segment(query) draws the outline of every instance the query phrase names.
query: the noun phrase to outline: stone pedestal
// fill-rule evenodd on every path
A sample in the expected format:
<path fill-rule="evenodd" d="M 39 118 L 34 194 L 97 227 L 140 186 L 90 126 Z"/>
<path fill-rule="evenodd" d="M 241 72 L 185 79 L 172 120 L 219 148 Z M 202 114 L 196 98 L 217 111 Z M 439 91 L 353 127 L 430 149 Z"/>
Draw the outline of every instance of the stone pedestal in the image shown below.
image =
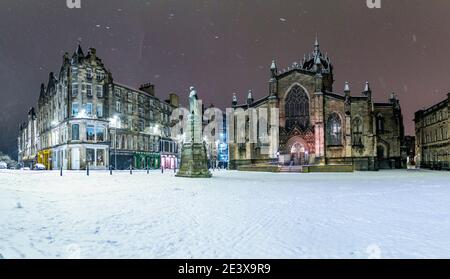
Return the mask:
<path fill-rule="evenodd" d="M 184 143 L 182 147 L 180 168 L 176 175 L 177 177 L 200 178 L 208 178 L 212 177 L 212 175 L 208 168 L 207 159 L 206 146 L 202 143 Z"/>

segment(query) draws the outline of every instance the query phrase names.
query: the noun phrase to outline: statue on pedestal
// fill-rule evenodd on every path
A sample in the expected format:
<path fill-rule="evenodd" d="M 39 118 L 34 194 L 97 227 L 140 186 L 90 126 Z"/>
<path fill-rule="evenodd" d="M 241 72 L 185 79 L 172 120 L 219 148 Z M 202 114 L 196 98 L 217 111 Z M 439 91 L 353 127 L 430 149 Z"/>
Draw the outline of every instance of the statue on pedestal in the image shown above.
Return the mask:
<path fill-rule="evenodd" d="M 208 168 L 206 147 L 202 140 L 201 108 L 198 102 L 198 98 L 197 93 L 194 87 L 190 87 L 189 102 L 189 107 L 190 115 L 188 122 L 187 129 L 190 129 L 190 141 L 184 142 L 182 146 L 180 167 L 176 177 L 202 178 L 210 178 L 212 175 Z"/>

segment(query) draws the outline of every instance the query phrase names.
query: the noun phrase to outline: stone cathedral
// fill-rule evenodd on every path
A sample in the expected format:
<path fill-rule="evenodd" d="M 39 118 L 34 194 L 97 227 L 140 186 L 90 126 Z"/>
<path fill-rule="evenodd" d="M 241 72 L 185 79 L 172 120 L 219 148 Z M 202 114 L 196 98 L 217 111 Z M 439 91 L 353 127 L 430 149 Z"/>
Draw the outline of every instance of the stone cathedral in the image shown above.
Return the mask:
<path fill-rule="evenodd" d="M 253 166 L 269 165 L 286 166 L 323 166 L 324 170 L 339 166 L 351 166 L 355 170 L 377 170 L 383 168 L 401 168 L 401 145 L 404 135 L 403 119 L 399 101 L 393 92 L 387 102 L 380 103 L 374 102 L 369 82 L 361 86 L 362 92 L 355 93 L 351 92 L 349 84 L 345 83 L 343 92 L 334 92 L 333 66 L 329 57 L 321 51 L 317 38 L 312 53 L 305 55 L 300 63 L 294 63 L 285 70 L 279 70 L 274 60 L 270 68 L 271 75 L 268 95 L 261 99 L 255 101 L 250 90 L 245 104 L 239 104 L 235 94 L 232 105 L 234 110 L 241 109 L 247 111 L 251 108 L 279 108 L 279 132 L 276 140 L 277 150 L 268 154 L 261 152 L 261 143 L 229 143 L 230 169 L 237 169 Z"/>

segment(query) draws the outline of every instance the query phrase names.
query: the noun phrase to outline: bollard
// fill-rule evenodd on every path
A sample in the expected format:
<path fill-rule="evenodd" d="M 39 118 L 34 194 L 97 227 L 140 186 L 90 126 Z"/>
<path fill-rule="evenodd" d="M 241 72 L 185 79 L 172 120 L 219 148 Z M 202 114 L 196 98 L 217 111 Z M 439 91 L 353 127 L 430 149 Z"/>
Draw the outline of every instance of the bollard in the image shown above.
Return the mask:
<path fill-rule="evenodd" d="M 88 163 L 86 168 L 87 172 L 87 176 L 89 176 L 89 163 Z"/>
<path fill-rule="evenodd" d="M 174 167 L 174 173 L 176 173 L 176 167 Z"/>
<path fill-rule="evenodd" d="M 164 173 L 164 169 L 162 165 L 161 168 L 161 173 Z"/>
<path fill-rule="evenodd" d="M 133 174 L 132 169 L 132 165 L 130 163 L 130 175 L 132 175 Z"/>
<path fill-rule="evenodd" d="M 109 165 L 110 175 L 112 175 L 112 167 L 110 166 Z"/>
<path fill-rule="evenodd" d="M 62 178 L 63 174 L 63 168 L 61 164 L 60 169 L 60 175 Z"/>
<path fill-rule="evenodd" d="M 146 172 L 147 170 L 147 174 L 149 174 L 149 168 L 147 164 Z"/>

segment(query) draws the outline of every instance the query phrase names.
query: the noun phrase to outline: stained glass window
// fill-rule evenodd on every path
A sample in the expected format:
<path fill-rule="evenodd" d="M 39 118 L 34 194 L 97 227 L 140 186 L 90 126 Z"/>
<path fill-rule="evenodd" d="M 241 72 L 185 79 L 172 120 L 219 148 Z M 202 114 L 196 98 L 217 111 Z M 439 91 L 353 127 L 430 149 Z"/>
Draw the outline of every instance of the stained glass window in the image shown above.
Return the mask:
<path fill-rule="evenodd" d="M 309 125 L 309 101 L 308 97 L 306 93 L 300 86 L 296 85 L 290 91 L 287 96 L 285 104 L 286 118 L 286 128 L 288 131 L 294 129 L 292 128 L 298 127 L 302 130 L 305 130 Z"/>
<path fill-rule="evenodd" d="M 333 146 L 343 145 L 342 144 L 342 129 L 340 117 L 335 113 L 333 113 L 328 117 L 327 126 L 327 144 Z"/>

